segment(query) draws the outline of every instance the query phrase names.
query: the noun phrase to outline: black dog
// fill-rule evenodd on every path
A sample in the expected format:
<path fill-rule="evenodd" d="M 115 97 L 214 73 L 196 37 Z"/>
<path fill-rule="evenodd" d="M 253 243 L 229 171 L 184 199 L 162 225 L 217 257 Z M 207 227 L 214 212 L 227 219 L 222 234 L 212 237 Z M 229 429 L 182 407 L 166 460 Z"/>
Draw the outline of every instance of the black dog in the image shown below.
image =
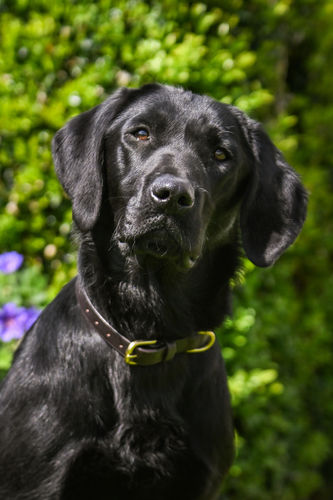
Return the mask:
<path fill-rule="evenodd" d="M 10 371 L 2 387 L 0 401 L 0 498 L 4 500 L 91 499 L 134 500 L 211 500 L 217 497 L 221 481 L 233 460 L 233 432 L 225 370 L 218 346 L 209 330 L 219 325 L 229 310 L 229 283 L 239 264 L 241 241 L 247 257 L 258 266 L 270 266 L 296 238 L 305 218 L 306 194 L 297 176 L 257 123 L 235 108 L 183 90 L 154 84 L 137 89 L 120 89 L 101 105 L 72 119 L 54 138 L 53 151 L 57 174 L 73 204 L 73 217 L 80 236 L 79 277 L 68 284 L 45 310 L 21 343 Z"/>

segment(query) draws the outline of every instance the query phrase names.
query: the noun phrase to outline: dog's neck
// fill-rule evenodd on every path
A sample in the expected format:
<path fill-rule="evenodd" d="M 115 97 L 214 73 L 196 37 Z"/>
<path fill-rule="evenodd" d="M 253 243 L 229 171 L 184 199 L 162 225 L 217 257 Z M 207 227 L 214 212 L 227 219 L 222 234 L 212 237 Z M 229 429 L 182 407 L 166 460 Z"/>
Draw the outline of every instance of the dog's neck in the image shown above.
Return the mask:
<path fill-rule="evenodd" d="M 156 338 L 161 339 L 174 339 L 190 335 L 198 331 L 211 329 L 219 325 L 230 308 L 229 282 L 238 264 L 237 250 L 234 245 L 227 245 L 215 251 L 207 251 L 193 269 L 186 273 L 177 272 L 162 264 L 144 267 L 134 258 L 123 258 L 116 246 L 102 240 L 90 233 L 86 235 L 81 242 L 79 254 L 79 270 L 83 285 L 98 311 L 121 333 L 130 339 Z M 228 262 L 228 269 L 225 269 L 224 262 Z M 96 234 L 101 234 L 99 230 Z"/>
<path fill-rule="evenodd" d="M 79 266 L 84 288 L 100 313 L 121 333 L 130 339 L 161 338 L 167 337 L 174 338 L 190 335 L 195 332 L 195 325 L 190 313 L 191 309 L 186 292 L 186 284 L 180 280 L 176 281 L 169 277 L 164 279 L 161 273 L 137 268 L 128 262 L 122 262 L 116 250 L 110 250 L 107 256 L 100 253 L 91 252 L 92 241 L 87 246 L 84 242 L 81 246 L 79 254 Z"/>

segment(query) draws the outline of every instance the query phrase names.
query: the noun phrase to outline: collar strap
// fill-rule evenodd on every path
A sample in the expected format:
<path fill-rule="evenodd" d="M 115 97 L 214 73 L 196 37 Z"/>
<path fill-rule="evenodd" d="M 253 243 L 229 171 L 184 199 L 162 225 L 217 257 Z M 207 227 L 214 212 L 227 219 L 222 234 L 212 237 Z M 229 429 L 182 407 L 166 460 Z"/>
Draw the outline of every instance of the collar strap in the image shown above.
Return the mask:
<path fill-rule="evenodd" d="M 106 343 L 124 357 L 126 363 L 130 365 L 141 365 L 143 366 L 152 365 L 173 359 L 176 354 L 183 353 L 187 353 L 191 354 L 204 352 L 211 348 L 215 341 L 215 334 L 210 331 L 202 331 L 194 335 L 175 340 L 171 342 L 156 340 L 138 340 L 130 341 L 122 335 L 111 325 L 104 319 L 92 304 L 84 289 L 79 284 L 78 278 L 76 281 L 76 295 L 81 311 L 86 319 L 93 325 L 95 329 Z"/>

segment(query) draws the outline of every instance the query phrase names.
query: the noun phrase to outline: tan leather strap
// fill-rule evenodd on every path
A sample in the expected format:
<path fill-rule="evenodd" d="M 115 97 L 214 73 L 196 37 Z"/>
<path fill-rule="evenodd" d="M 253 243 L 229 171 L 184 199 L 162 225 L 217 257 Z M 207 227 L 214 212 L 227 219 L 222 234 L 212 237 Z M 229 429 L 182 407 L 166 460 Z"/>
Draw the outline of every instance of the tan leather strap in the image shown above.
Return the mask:
<path fill-rule="evenodd" d="M 91 302 L 85 291 L 80 285 L 78 278 L 76 281 L 76 294 L 79 306 L 84 316 L 96 330 L 106 343 L 124 357 L 127 364 L 146 366 L 172 360 L 176 354 L 183 353 L 199 353 L 208 350 L 215 343 L 215 336 L 213 332 L 202 332 L 170 342 L 157 340 L 139 340 L 131 341 L 122 335 L 111 325 L 104 319 Z"/>

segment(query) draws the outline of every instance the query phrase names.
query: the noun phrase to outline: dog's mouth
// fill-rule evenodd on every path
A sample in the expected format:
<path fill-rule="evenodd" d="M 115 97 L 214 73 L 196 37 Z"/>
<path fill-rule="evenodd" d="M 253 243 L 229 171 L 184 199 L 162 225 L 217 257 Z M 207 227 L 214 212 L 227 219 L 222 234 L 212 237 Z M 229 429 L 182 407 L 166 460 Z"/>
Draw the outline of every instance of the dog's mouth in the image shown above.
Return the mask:
<path fill-rule="evenodd" d="M 142 235 L 137 236 L 132 242 L 127 242 L 131 251 L 139 257 L 142 257 L 151 260 L 163 261 L 172 265 L 177 268 L 185 271 L 191 269 L 195 264 L 198 258 L 197 253 L 189 249 L 185 249 L 181 242 L 175 236 L 165 229 L 159 229 L 150 231 Z M 121 244 L 125 244 L 124 240 Z"/>
<path fill-rule="evenodd" d="M 175 256 L 180 253 L 180 244 L 176 241 L 174 237 L 170 235 L 167 231 L 163 230 L 154 230 L 156 231 L 151 231 L 136 239 L 135 244 L 136 252 L 151 255 L 157 258 L 171 258 Z"/>

